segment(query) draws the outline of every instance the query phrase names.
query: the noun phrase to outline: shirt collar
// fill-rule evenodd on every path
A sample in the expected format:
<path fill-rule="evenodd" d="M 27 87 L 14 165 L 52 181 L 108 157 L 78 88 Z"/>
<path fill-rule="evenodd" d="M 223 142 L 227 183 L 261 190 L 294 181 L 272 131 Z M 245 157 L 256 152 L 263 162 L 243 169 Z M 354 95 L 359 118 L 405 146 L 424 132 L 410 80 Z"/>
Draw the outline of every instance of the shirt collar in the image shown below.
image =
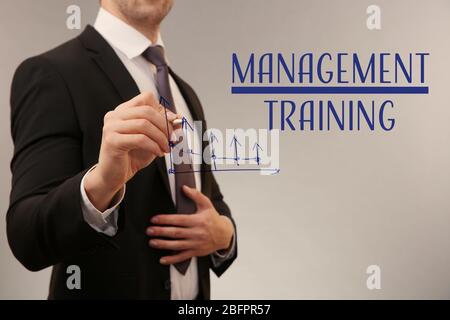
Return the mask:
<path fill-rule="evenodd" d="M 142 54 L 149 46 L 153 45 L 151 41 L 141 33 L 128 24 L 101 7 L 95 20 L 94 27 L 110 44 L 112 46 L 126 55 L 128 59 L 132 59 Z M 158 33 L 156 44 L 164 47 L 160 34 Z"/>

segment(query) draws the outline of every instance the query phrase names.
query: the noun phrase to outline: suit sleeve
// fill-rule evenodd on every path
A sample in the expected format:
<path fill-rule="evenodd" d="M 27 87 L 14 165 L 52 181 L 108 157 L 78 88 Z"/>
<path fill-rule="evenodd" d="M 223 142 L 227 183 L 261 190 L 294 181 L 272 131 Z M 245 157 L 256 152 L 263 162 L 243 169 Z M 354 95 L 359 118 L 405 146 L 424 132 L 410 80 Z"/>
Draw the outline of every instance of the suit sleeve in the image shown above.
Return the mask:
<path fill-rule="evenodd" d="M 84 221 L 81 206 L 80 184 L 85 171 L 82 167 L 82 153 L 81 149 L 82 135 L 69 91 L 63 79 L 52 65 L 43 57 L 36 57 L 25 61 L 16 71 L 11 87 L 11 130 L 14 147 L 14 154 L 11 162 L 12 186 L 7 217 L 7 231 L 8 241 L 14 255 L 28 270 L 37 271 L 52 265 L 88 252 L 107 241 Z"/>
<path fill-rule="evenodd" d="M 235 222 L 231 214 L 231 212 L 227 204 L 223 201 L 223 196 L 213 174 L 211 172 L 212 181 L 211 196 L 211 200 L 215 208 L 219 214 L 227 216 L 232 221 L 234 228 L 234 235 L 232 251 L 228 254 L 226 259 L 222 259 L 219 264 L 212 262 L 211 267 L 215 274 L 219 277 L 226 271 L 237 257 L 237 231 Z M 210 258 L 213 259 L 213 257 Z"/>

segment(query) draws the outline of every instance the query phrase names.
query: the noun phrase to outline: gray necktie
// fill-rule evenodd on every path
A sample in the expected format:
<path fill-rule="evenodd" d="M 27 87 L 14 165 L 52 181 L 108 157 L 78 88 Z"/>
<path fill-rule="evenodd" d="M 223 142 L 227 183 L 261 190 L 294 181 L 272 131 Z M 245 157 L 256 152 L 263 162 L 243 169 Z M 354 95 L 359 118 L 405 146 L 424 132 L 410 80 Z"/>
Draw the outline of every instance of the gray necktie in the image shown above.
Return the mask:
<path fill-rule="evenodd" d="M 168 66 L 166 62 L 163 47 L 159 46 L 150 46 L 142 55 L 157 68 L 156 85 L 160 96 L 169 104 L 165 106 L 174 113 L 177 113 L 170 87 L 169 80 L 169 73 Z M 184 214 L 196 213 L 196 205 L 191 199 L 186 196 L 182 190 L 183 185 L 193 188 L 196 186 L 192 163 L 182 163 L 178 164 L 174 164 L 175 184 L 176 205 L 177 213 Z M 178 130 L 182 133 L 178 135 L 179 141 L 178 140 L 181 158 L 183 150 L 188 151 L 188 146 L 187 141 L 182 130 Z M 189 259 L 182 262 L 175 264 L 176 269 L 183 275 L 186 273 L 190 263 L 190 259 Z"/>

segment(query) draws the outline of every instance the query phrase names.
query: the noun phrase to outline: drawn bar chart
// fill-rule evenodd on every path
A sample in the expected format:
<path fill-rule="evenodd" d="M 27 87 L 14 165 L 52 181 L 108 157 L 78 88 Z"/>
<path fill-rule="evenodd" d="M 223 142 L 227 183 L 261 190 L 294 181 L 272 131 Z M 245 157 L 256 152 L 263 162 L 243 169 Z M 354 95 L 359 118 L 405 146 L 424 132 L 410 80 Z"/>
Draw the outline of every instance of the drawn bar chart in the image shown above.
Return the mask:
<path fill-rule="evenodd" d="M 262 148 L 256 141 L 252 147 L 252 151 L 255 155 L 251 157 L 240 157 L 239 150 L 242 146 L 235 134 L 229 146 L 233 151 L 233 157 L 216 156 L 216 148 L 215 144 L 219 142 L 216 136 L 212 131 L 209 136 L 210 160 L 210 169 L 204 169 L 184 171 L 175 171 L 173 150 L 176 144 L 172 142 L 169 142 L 170 151 L 169 158 L 170 167 L 168 169 L 168 174 L 179 174 L 197 172 L 258 172 L 270 175 L 277 174 L 280 172 L 280 168 L 271 168 L 261 167 L 261 161 L 260 152 L 264 150 Z M 165 109 L 165 115 L 167 135 L 170 136 L 169 123 L 167 115 L 167 110 L 170 110 L 170 104 L 162 95 L 160 98 L 160 103 Z M 183 116 L 181 129 L 186 137 L 190 131 L 194 132 L 194 126 Z M 198 156 L 203 157 L 202 152 L 197 152 L 189 147 L 187 151 L 191 156 Z M 234 165 L 223 164 L 220 166 L 217 161 L 229 160 L 233 161 Z M 244 161 L 246 166 L 250 162 L 258 167 L 248 167 L 242 166 Z"/>

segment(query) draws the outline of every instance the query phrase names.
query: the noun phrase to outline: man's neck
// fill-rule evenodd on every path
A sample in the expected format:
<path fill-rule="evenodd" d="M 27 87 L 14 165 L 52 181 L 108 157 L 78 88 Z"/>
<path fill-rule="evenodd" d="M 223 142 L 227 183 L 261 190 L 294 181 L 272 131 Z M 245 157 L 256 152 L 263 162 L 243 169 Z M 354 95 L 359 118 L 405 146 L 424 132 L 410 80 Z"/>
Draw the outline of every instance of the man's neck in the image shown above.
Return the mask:
<path fill-rule="evenodd" d="M 112 14 L 126 23 L 141 33 L 146 37 L 154 44 L 157 42 L 158 35 L 160 31 L 160 24 L 153 24 L 148 21 L 144 20 L 140 21 L 132 21 L 128 19 L 118 10 L 112 6 L 102 5 L 102 8 Z"/>

